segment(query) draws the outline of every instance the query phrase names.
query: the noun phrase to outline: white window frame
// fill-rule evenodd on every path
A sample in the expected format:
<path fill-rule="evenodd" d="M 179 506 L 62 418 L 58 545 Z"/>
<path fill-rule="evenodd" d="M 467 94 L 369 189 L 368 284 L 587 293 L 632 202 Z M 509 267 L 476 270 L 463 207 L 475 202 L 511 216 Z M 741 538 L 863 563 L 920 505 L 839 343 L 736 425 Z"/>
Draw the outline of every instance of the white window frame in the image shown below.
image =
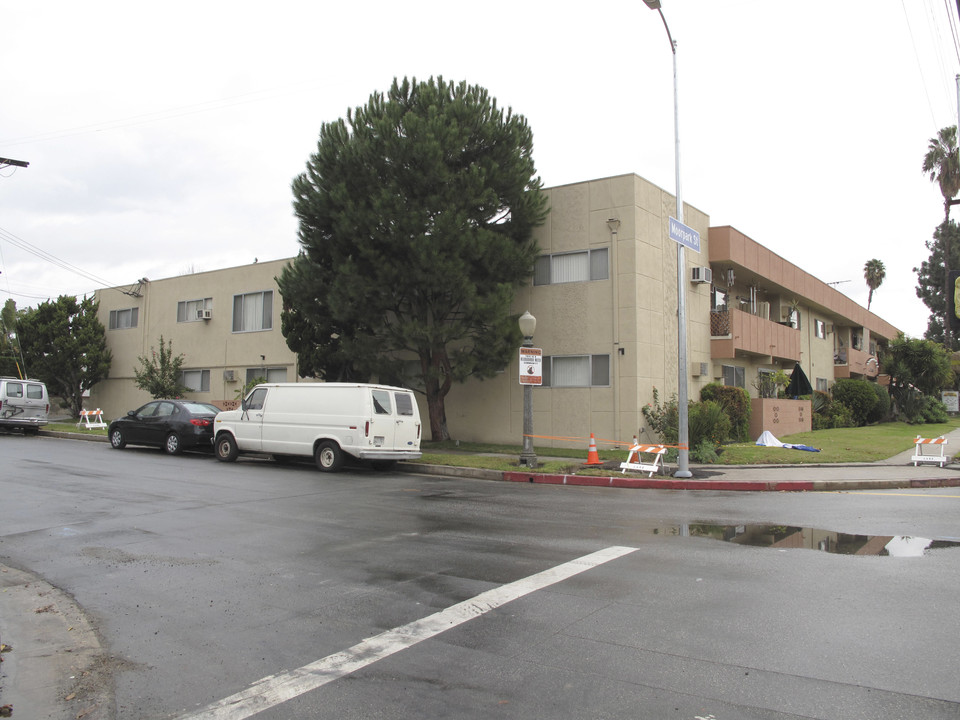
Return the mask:
<path fill-rule="evenodd" d="M 826 339 L 826 324 L 823 320 L 815 319 L 815 337 L 819 339 Z"/>
<path fill-rule="evenodd" d="M 721 368 L 721 375 L 724 385 L 745 388 L 746 384 L 745 368 L 740 366 L 722 365 Z M 732 377 L 734 383 L 728 383 L 728 374 Z"/>
<path fill-rule="evenodd" d="M 609 248 L 598 248 L 589 250 L 541 255 L 535 263 L 533 282 L 534 286 L 605 280 L 609 279 L 610 272 L 609 263 Z"/>
<path fill-rule="evenodd" d="M 233 309 L 232 332 L 236 333 L 268 331 L 272 330 L 273 298 L 273 289 L 233 295 Z"/>
<path fill-rule="evenodd" d="M 272 383 L 287 382 L 287 367 L 263 367 L 259 366 L 246 369 L 246 383 L 248 384 L 253 380 L 259 377 L 265 378 L 265 382 Z"/>
<path fill-rule="evenodd" d="M 207 298 L 183 301 L 179 301 L 177 307 L 177 322 L 193 322 L 202 321 L 203 317 L 198 317 L 198 311 L 212 311 L 213 301 L 211 297 Z"/>
<path fill-rule="evenodd" d="M 541 387 L 568 388 L 611 387 L 611 366 L 609 354 L 596 354 L 594 355 L 578 355 L 544 356 L 542 365 L 543 373 L 543 382 Z M 577 363 L 581 366 L 579 370 L 579 378 L 576 377 L 578 373 Z"/>
<path fill-rule="evenodd" d="M 191 370 L 181 370 L 181 382 L 186 388 L 192 392 L 210 392 L 210 369 L 191 369 Z M 199 386 L 197 386 L 197 380 L 199 380 Z"/>
<path fill-rule="evenodd" d="M 136 328 L 138 324 L 139 307 L 114 310 L 109 311 L 108 330 L 119 330 Z"/>

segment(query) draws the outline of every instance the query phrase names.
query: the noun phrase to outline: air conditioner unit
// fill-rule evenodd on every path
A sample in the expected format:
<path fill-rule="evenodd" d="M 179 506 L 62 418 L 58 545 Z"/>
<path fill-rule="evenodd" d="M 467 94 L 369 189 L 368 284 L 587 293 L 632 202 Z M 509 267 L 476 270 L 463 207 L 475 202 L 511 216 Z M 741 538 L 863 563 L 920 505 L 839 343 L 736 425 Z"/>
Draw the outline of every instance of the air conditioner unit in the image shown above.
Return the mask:
<path fill-rule="evenodd" d="M 693 362 L 692 365 L 692 375 L 695 377 L 699 377 L 708 375 L 709 371 L 709 364 L 706 362 Z"/>
<path fill-rule="evenodd" d="M 202 317 L 204 320 L 208 320 L 212 318 L 212 310 L 208 309 L 202 311 Z"/>
<path fill-rule="evenodd" d="M 694 283 L 712 283 L 712 269 L 708 267 L 693 267 L 692 272 L 691 281 Z"/>
<path fill-rule="evenodd" d="M 232 370 L 223 370 L 223 377 L 224 381 L 229 382 L 233 382 L 236 380 L 235 375 L 235 371 L 231 369 Z"/>

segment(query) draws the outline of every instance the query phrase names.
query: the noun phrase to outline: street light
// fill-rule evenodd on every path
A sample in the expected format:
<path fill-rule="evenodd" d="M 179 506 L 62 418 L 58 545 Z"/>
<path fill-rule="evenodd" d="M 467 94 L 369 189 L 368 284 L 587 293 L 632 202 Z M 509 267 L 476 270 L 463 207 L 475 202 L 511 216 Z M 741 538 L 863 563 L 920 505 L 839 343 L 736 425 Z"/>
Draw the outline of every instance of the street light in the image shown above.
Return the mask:
<path fill-rule="evenodd" d="M 532 384 L 523 384 L 523 429 L 522 450 L 519 461 L 520 465 L 534 468 L 537 464 L 537 458 L 533 448 L 533 409 Z M 518 322 L 523 338 L 522 348 L 533 348 L 533 337 L 536 327 L 536 318 L 527 310 L 519 319 Z"/>
<path fill-rule="evenodd" d="M 684 245 L 677 242 L 678 329 L 678 441 L 679 447 L 678 467 L 674 477 L 687 478 L 693 476 L 689 469 L 688 430 L 688 393 L 686 369 L 687 363 L 685 289 L 685 276 Z M 665 27 L 673 59 L 675 153 L 676 219 L 683 224 L 683 205 L 681 195 L 680 168 L 680 151 L 678 109 L 676 41 L 673 39 L 661 8 L 660 0 L 642 0 L 649 8 L 658 11 Z"/>

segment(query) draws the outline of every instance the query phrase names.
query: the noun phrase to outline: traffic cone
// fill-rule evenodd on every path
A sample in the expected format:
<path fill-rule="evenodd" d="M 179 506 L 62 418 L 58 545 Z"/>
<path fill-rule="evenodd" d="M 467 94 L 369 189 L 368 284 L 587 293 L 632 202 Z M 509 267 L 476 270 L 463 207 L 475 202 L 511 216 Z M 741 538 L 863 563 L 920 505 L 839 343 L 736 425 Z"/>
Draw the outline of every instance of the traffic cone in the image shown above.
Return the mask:
<path fill-rule="evenodd" d="M 593 433 L 590 434 L 590 443 L 588 453 L 588 458 L 585 464 L 587 466 L 601 466 L 605 463 L 599 459 L 595 438 Z"/>

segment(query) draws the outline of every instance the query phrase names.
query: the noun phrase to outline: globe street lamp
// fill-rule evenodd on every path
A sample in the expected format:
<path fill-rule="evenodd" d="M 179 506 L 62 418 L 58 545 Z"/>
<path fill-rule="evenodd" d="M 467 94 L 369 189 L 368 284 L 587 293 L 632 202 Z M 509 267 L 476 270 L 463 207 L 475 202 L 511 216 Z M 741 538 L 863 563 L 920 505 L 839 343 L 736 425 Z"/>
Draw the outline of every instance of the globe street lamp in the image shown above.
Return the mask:
<path fill-rule="evenodd" d="M 534 354 L 532 341 L 536 326 L 536 318 L 527 310 L 519 319 L 518 322 L 523 338 L 521 353 L 520 381 L 523 386 L 523 429 L 522 450 L 519 461 L 520 465 L 534 468 L 537 464 L 537 458 L 533 448 L 533 406 L 532 389 L 534 384 L 539 384 L 540 373 L 538 368 L 536 375 L 538 382 L 532 382 L 533 373 L 528 373 L 525 377 L 524 366 L 524 359 L 532 357 L 539 359 L 539 354 Z"/>
<path fill-rule="evenodd" d="M 678 468 L 674 477 L 687 478 L 693 476 L 689 469 L 688 432 L 688 401 L 686 328 L 684 244 L 677 242 L 678 330 L 678 443 L 679 447 Z M 642 0 L 648 7 L 658 11 L 665 27 L 673 58 L 675 153 L 676 213 L 677 221 L 683 223 L 683 205 L 681 195 L 680 168 L 680 151 L 678 109 L 676 40 L 673 39 L 661 8 L 660 0 Z"/>

